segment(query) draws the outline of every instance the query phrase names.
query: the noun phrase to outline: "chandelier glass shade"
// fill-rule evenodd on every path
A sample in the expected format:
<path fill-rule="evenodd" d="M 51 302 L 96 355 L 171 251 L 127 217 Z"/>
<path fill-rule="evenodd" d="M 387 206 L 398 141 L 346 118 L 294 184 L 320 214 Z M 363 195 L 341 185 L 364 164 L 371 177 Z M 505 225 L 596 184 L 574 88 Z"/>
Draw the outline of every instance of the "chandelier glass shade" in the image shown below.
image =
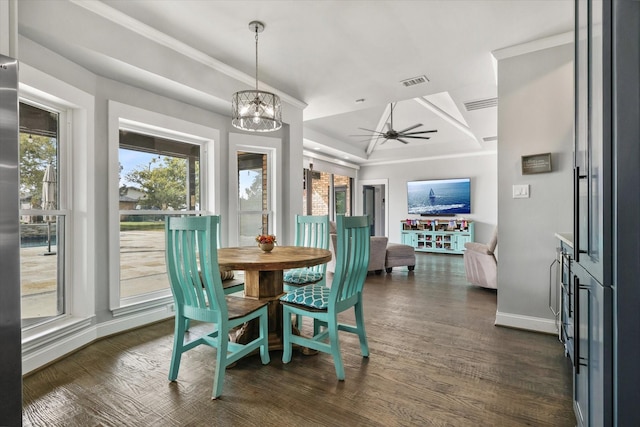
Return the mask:
<path fill-rule="evenodd" d="M 279 97 L 275 94 L 269 92 L 258 90 L 258 34 L 264 30 L 264 24 L 257 21 L 252 21 L 249 25 L 249 29 L 255 33 L 256 53 L 256 75 L 255 73 L 256 86 L 256 90 L 247 90 L 234 93 L 232 99 L 232 125 L 241 130 L 257 132 L 266 132 L 275 131 L 281 128 L 282 124 L 281 111 L 281 102 Z"/>
<path fill-rule="evenodd" d="M 281 105 L 280 98 L 273 93 L 262 91 L 256 89 L 237 92 L 233 95 L 232 102 L 232 113 L 233 111 L 232 125 L 236 128 L 249 131 L 264 132 L 274 131 L 280 129 L 282 125 L 281 112 Z"/>

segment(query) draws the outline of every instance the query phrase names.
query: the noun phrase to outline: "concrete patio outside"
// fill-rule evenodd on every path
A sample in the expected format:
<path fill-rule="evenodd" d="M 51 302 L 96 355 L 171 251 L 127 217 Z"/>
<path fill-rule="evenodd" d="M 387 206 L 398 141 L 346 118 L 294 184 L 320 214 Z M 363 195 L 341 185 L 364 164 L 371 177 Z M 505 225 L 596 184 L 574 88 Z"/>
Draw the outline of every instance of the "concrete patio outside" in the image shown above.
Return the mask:
<path fill-rule="evenodd" d="M 157 290 L 169 288 L 168 280 L 166 275 L 164 245 L 164 229 L 158 230 L 124 231 L 120 232 L 120 286 L 121 298 L 128 297 Z M 55 316 L 57 308 L 57 276 L 59 268 L 58 264 L 60 256 L 55 245 L 51 245 L 51 251 L 56 253 L 52 255 L 43 255 L 49 249 L 45 246 L 22 247 L 20 251 L 21 263 L 22 319 Z"/>

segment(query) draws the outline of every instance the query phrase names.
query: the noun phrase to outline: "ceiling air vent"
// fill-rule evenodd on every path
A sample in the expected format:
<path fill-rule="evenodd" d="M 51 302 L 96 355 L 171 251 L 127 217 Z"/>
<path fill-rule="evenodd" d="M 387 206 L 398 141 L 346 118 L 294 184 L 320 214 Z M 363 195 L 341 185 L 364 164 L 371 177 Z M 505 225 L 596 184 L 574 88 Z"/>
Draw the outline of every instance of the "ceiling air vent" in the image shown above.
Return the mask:
<path fill-rule="evenodd" d="M 496 136 L 493 136 L 489 137 L 483 137 L 483 141 L 486 142 L 488 142 L 497 141 L 498 137 Z"/>
<path fill-rule="evenodd" d="M 469 111 L 483 109 L 487 108 L 496 107 L 498 103 L 498 97 L 494 98 L 491 98 L 473 101 L 471 101 L 464 103 L 466 110 Z"/>
<path fill-rule="evenodd" d="M 425 75 L 421 75 L 423 76 L 420 76 L 404 80 L 400 82 L 404 87 L 407 87 L 420 84 L 426 83 L 429 81 L 427 77 Z"/>

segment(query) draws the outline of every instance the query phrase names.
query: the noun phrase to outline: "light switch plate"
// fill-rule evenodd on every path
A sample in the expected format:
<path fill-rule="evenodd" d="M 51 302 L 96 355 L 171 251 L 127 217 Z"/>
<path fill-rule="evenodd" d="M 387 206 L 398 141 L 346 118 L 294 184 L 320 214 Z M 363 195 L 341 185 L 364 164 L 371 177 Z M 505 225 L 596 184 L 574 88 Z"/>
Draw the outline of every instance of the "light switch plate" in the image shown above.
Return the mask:
<path fill-rule="evenodd" d="M 513 198 L 529 198 L 529 186 L 528 184 L 525 184 L 521 185 L 513 185 Z"/>

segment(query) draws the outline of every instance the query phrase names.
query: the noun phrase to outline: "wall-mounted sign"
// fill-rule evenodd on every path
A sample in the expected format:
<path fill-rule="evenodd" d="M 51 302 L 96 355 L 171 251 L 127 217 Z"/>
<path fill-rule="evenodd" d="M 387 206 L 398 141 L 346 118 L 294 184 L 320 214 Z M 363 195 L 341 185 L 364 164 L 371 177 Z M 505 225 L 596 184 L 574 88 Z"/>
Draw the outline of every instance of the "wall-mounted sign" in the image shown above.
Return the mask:
<path fill-rule="evenodd" d="M 552 171 L 551 159 L 551 153 L 545 153 L 543 154 L 538 154 L 534 155 L 522 156 L 522 175 L 529 174 L 544 173 Z"/>

